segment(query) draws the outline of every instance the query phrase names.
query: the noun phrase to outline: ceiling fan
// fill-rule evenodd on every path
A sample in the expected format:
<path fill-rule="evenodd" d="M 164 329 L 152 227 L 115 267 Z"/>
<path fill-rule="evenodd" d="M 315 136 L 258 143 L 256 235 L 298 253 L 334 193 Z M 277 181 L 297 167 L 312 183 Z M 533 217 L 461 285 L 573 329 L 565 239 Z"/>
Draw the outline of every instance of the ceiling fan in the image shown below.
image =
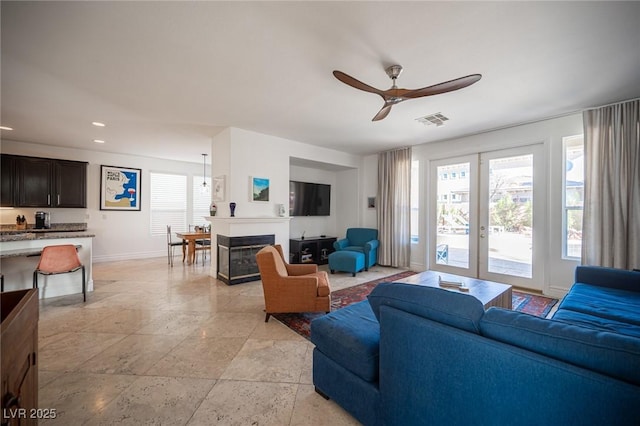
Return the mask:
<path fill-rule="evenodd" d="M 392 106 L 406 100 L 445 93 L 461 89 L 471 85 L 475 83 L 481 79 L 481 74 L 474 74 L 422 88 L 413 90 L 398 88 L 395 81 L 403 69 L 401 65 L 391 65 L 385 69 L 386 73 L 393 81 L 392 87 L 386 90 L 380 90 L 366 84 L 340 71 L 334 70 L 333 75 L 342 82 L 357 89 L 380 95 L 384 99 L 384 104 L 380 111 L 373 117 L 372 121 L 376 121 L 384 119 L 389 113 Z"/>

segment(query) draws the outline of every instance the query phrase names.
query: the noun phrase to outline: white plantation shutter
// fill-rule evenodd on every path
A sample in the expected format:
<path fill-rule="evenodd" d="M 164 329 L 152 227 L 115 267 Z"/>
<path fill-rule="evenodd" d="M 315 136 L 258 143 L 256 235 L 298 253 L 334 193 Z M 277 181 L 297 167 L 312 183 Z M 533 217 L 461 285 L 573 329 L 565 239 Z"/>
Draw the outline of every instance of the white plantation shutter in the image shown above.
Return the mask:
<path fill-rule="evenodd" d="M 204 219 L 204 216 L 210 216 L 209 208 L 211 201 L 211 179 L 206 177 L 208 192 L 203 192 L 202 188 L 203 176 L 193 176 L 193 206 L 191 224 L 198 226 L 202 226 L 203 225 L 208 226 L 209 222 Z"/>
<path fill-rule="evenodd" d="M 150 202 L 151 226 L 151 235 L 165 235 L 167 231 L 166 226 L 171 225 L 172 231 L 177 232 L 187 231 L 187 175 L 164 174 L 151 172 L 150 175 L 151 184 L 150 185 L 151 198 Z"/>

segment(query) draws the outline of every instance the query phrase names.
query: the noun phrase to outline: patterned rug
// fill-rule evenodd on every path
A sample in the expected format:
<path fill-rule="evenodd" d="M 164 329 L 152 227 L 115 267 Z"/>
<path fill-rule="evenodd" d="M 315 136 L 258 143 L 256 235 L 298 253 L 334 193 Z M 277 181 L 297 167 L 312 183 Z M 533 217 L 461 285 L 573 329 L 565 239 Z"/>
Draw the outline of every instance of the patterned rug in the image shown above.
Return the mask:
<path fill-rule="evenodd" d="M 379 283 L 384 282 L 396 281 L 415 274 L 413 271 L 405 271 L 400 273 L 385 277 L 365 283 L 332 292 L 331 310 L 334 311 L 365 299 L 366 297 Z M 542 296 L 525 293 L 513 290 L 512 295 L 513 310 L 530 314 L 541 317 L 546 317 L 558 300 Z M 324 315 L 324 313 L 280 313 L 272 315 L 273 317 L 305 338 L 310 339 L 310 324 L 312 320 Z"/>

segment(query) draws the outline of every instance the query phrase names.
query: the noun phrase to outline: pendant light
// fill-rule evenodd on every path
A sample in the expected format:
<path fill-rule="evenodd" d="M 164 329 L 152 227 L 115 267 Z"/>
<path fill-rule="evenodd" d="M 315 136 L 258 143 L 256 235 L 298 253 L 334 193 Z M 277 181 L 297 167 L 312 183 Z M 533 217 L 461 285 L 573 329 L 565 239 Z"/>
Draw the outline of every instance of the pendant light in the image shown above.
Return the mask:
<path fill-rule="evenodd" d="M 202 154 L 203 158 L 203 180 L 201 190 L 203 194 L 205 194 L 209 193 L 209 186 L 207 185 L 206 178 L 206 157 L 209 155 L 205 153 Z"/>

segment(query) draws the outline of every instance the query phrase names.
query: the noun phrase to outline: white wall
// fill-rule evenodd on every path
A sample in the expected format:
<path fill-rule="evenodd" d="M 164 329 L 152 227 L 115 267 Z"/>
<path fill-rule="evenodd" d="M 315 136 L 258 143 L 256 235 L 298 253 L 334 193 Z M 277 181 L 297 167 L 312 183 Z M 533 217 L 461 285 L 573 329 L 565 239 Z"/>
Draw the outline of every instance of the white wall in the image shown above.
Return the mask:
<path fill-rule="evenodd" d="M 360 205 L 362 209 L 362 227 L 377 228 L 377 216 L 378 210 L 377 195 L 378 181 L 377 177 L 378 173 L 378 154 L 366 156 L 363 161 L 363 166 L 361 172 L 361 180 L 363 184 L 363 196 L 360 201 Z M 376 209 L 369 209 L 367 206 L 367 197 L 376 197 Z"/>
<path fill-rule="evenodd" d="M 427 201 L 430 197 L 428 180 L 429 172 L 429 162 L 433 160 L 538 143 L 543 143 L 548 172 L 546 209 L 547 239 L 543 242 L 546 247 L 545 276 L 543 285 L 544 293 L 552 296 L 561 297 L 573 283 L 574 270 L 579 262 L 562 259 L 562 181 L 563 155 L 562 138 L 583 133 L 582 116 L 578 114 L 567 116 L 442 142 L 414 146 L 412 150 L 414 160 L 419 160 L 421 171 L 420 194 L 426 194 L 420 201 L 420 209 L 425 220 L 421 222 L 419 234 L 420 243 L 412 246 L 412 268 L 418 270 L 428 270 L 427 224 L 429 216 Z"/>
<path fill-rule="evenodd" d="M 187 175 L 190 189 L 193 175 L 202 176 L 202 162 L 191 163 L 128 155 L 113 154 L 94 151 L 54 147 L 44 145 L 3 140 L 1 153 L 81 161 L 88 161 L 87 178 L 87 209 L 66 209 L 50 208 L 52 223 L 87 223 L 88 230 L 96 235 L 93 241 L 93 258 L 94 262 L 166 256 L 166 236 L 150 236 L 149 192 L 150 182 L 150 172 L 177 173 Z M 142 194 L 141 211 L 99 211 L 99 187 L 100 165 L 108 165 L 142 169 L 141 190 Z M 0 209 L 0 224 L 15 224 L 15 216 L 23 213 L 31 224 L 34 220 L 34 212 L 43 208 L 16 208 L 12 209 Z M 194 159 L 202 160 L 200 153 L 194 153 Z M 210 176 L 209 169 L 206 176 Z M 191 197 L 190 190 L 187 197 Z"/>

